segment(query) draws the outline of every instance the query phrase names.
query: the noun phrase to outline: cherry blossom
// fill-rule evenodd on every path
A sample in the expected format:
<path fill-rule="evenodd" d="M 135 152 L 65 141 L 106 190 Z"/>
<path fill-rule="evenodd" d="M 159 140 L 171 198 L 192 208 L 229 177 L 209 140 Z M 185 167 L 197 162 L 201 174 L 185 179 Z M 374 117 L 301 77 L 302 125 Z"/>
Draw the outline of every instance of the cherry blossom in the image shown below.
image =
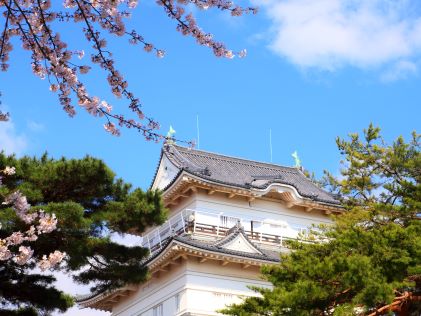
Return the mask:
<path fill-rule="evenodd" d="M 29 208 L 30 210 L 30 205 L 27 201 L 26 197 L 22 195 L 19 191 L 16 191 L 6 197 L 4 202 L 2 203 L 5 204 L 12 204 L 12 206 L 16 213 L 19 218 L 27 224 L 31 223 L 38 217 L 38 213 L 28 213 Z"/>
<path fill-rule="evenodd" d="M 12 253 L 11 252 L 6 245 L 4 241 L 0 239 L 0 260 L 3 261 L 8 260 L 12 257 Z"/>
<path fill-rule="evenodd" d="M 0 31 L 0 70 L 7 71 L 9 67 L 9 57 L 13 47 L 10 40 L 16 36 L 21 42 L 23 48 L 31 53 L 31 65 L 33 73 L 41 79 L 48 81 L 48 86 L 51 91 L 56 93 L 63 109 L 72 118 L 76 113 L 76 104 L 93 116 L 104 117 L 108 120 L 103 129 L 114 135 L 120 135 L 119 127 L 133 128 L 141 132 L 147 140 L 159 141 L 167 138 L 158 132 L 159 124 L 153 119 L 144 114 L 140 100 L 129 88 L 128 83 L 117 69 L 103 32 L 120 37 L 127 37 L 129 43 L 143 46 L 144 52 L 154 52 L 158 58 L 163 58 L 166 53 L 147 40 L 135 30 L 127 30 L 124 20 L 130 17 L 132 11 L 138 4 L 138 0 L 62 0 L 62 11 L 57 3 L 52 6 L 52 0 L 0 0 L 0 24 L 4 26 Z M 197 25 L 195 18 L 191 12 L 191 5 L 203 10 L 216 9 L 228 12 L 235 17 L 248 13 L 257 14 L 256 8 L 240 6 L 229 0 L 157 0 L 156 3 L 163 8 L 165 14 L 176 22 L 176 29 L 184 35 L 193 37 L 199 45 L 210 48 L 215 56 L 224 58 L 245 57 L 245 49 L 237 53 L 229 49 L 221 42 L 216 41 L 211 34 L 204 31 Z M 106 101 L 97 96 L 91 96 L 80 77 L 91 69 L 89 62 L 105 70 L 109 87 L 115 97 L 127 99 L 129 108 L 133 113 L 135 118 L 127 118 L 123 114 L 114 113 Z M 66 23 L 70 22 L 83 24 L 83 34 L 89 45 L 72 51 L 56 30 L 56 25 L 61 22 Z M 0 112 L 0 120 L 8 120 L 8 113 Z M 86 58 L 85 50 L 90 51 L 90 58 Z"/>
<path fill-rule="evenodd" d="M 7 196 L 2 204 L 11 205 L 16 214 L 22 221 L 30 226 L 28 230 L 24 232 L 18 231 L 13 233 L 4 239 L 0 239 L 0 261 L 5 261 L 10 259 L 18 265 L 26 265 L 30 260 L 34 260 L 33 257 L 34 252 L 31 247 L 25 244 L 38 240 L 38 235 L 52 233 L 57 227 L 57 219 L 55 215 L 46 213 L 42 210 L 35 212 L 30 212 L 31 205 L 27 201 L 26 197 L 19 191 L 15 191 Z M 57 250 L 47 256 L 44 255 L 38 263 L 41 269 L 52 268 L 62 261 L 66 254 Z M 0 173 L 9 176 L 15 174 L 16 171 L 14 167 L 6 166 Z M 17 245 L 19 247 L 16 252 Z"/>
<path fill-rule="evenodd" d="M 45 255 L 44 254 L 42 258 L 38 263 L 38 265 L 41 270 L 44 271 L 53 267 L 58 264 L 62 261 L 66 254 L 57 250 L 52 253 L 50 253 L 48 257 Z"/>
<path fill-rule="evenodd" d="M 25 246 L 20 246 L 19 249 L 19 254 L 13 257 L 13 261 L 20 265 L 23 265 L 27 263 L 31 258 L 33 254 L 33 250 L 29 247 Z"/>
<path fill-rule="evenodd" d="M 20 232 L 14 232 L 14 233 L 5 239 L 8 246 L 13 245 L 18 245 L 22 243 L 25 239 L 24 234 Z"/>
<path fill-rule="evenodd" d="M 55 214 L 45 214 L 44 211 L 39 211 L 39 225 L 37 226 L 37 230 L 39 234 L 42 233 L 49 233 L 55 230 L 57 225 L 57 220 Z"/>
<path fill-rule="evenodd" d="M 4 170 L 3 171 L 4 174 L 7 175 L 14 175 L 16 173 L 15 168 L 16 167 L 12 167 L 6 166 Z"/>

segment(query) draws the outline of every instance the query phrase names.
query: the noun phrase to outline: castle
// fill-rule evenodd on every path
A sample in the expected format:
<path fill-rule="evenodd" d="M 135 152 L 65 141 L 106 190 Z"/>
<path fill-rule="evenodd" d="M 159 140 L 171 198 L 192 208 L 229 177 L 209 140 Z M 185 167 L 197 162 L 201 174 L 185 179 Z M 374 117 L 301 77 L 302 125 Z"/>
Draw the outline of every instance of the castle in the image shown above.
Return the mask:
<path fill-rule="evenodd" d="M 151 188 L 162 190 L 165 205 L 169 210 L 168 220 L 160 227 L 150 227 L 142 236 L 142 246 L 150 248 L 150 256 L 145 262 L 152 277 L 144 284 L 127 286 L 117 290 L 91 295 L 79 299 L 79 306 L 111 311 L 112 315 L 127 316 L 203 316 L 220 315 L 217 311 L 227 305 L 240 302 L 244 297 L 256 295 L 248 286 L 270 287 L 271 285 L 260 277 L 260 266 L 279 262 L 279 253 L 288 251 L 285 242 L 289 239 L 304 238 L 311 224 L 330 223 L 329 214 L 342 212 L 339 202 L 330 194 L 321 189 L 305 176 L 299 168 L 288 167 L 231 157 L 183 147 L 167 143 L 162 150 L 160 160 Z"/>

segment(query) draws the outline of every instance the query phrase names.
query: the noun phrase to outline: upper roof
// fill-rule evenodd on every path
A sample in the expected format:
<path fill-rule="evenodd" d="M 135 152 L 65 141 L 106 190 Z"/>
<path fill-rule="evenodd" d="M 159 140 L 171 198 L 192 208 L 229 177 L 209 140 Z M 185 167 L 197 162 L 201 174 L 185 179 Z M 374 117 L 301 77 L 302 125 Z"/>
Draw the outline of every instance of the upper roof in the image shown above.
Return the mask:
<path fill-rule="evenodd" d="M 338 205 L 339 201 L 331 194 L 325 191 L 320 188 L 303 174 L 300 169 L 293 167 L 288 167 L 239 158 L 226 156 L 205 151 L 188 148 L 172 144 L 164 145 L 162 153 L 178 168 L 206 180 L 222 184 L 249 189 L 266 189 L 270 184 L 277 183 L 293 186 L 301 196 L 313 200 L 320 202 Z"/>

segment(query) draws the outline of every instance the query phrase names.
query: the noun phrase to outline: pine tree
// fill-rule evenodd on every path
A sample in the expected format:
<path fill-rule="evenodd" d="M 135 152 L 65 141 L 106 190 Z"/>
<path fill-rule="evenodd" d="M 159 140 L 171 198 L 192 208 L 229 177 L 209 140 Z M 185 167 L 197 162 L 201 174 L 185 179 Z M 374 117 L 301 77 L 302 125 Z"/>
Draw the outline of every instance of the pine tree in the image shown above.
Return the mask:
<path fill-rule="evenodd" d="M 273 284 L 273 289 L 253 288 L 261 297 L 247 298 L 243 304 L 234 305 L 222 312 L 229 315 L 295 315 L 378 315 L 391 314 L 405 316 L 421 316 L 421 169 L 420 134 L 413 133 L 411 141 L 407 144 L 401 136 L 391 145 L 386 145 L 380 135 L 380 130 L 371 125 L 364 133 L 363 139 L 357 134 L 350 134 L 350 140 L 337 139 L 337 144 L 345 159 L 341 179 L 335 179 L 331 174 L 326 173 L 326 184 L 341 196 L 344 214 L 333 217 L 333 225 L 321 227 L 313 232 L 313 236 L 317 242 L 300 243 L 296 242 L 291 243 L 291 253 L 281 256 L 281 264 L 264 267 L 262 271 L 264 278 Z"/>
<path fill-rule="evenodd" d="M 159 191 L 149 191 L 145 192 L 140 189 L 132 189 L 130 185 L 115 177 L 114 173 L 100 160 L 88 156 L 82 159 L 51 159 L 46 154 L 39 159 L 27 157 L 18 158 L 0 153 L 0 169 L 6 166 L 13 166 L 17 169 L 15 174 L 4 179 L 0 191 L 2 200 L 11 193 L 18 190 L 27 197 L 33 212 L 42 209 L 47 213 L 54 213 L 58 220 L 57 229 L 48 234 L 42 235 L 31 245 L 36 257 L 57 250 L 67 253 L 58 269 L 71 274 L 76 281 L 85 284 L 96 282 L 91 291 L 111 290 L 129 283 L 139 283 L 147 278 L 147 269 L 141 264 L 148 251 L 140 246 L 128 247 L 110 241 L 110 233 L 142 232 L 147 226 L 162 223 L 166 216 Z M 73 299 L 53 286 L 54 276 L 34 273 L 34 262 L 21 266 L 12 261 L 0 261 L 0 315 L 29 315 L 46 314 L 55 310 L 64 311 L 73 305 Z M 0 205 L 0 238 L 4 238 L 13 232 L 28 230 L 27 224 L 20 220 L 8 205 Z"/>

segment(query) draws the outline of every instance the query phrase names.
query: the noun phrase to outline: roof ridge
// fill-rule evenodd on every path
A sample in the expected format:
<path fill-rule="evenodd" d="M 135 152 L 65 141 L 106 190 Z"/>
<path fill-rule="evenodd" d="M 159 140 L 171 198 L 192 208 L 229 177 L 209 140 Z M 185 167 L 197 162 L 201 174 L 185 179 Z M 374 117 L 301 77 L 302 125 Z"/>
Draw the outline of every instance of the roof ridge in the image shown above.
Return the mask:
<path fill-rule="evenodd" d="M 211 181 L 225 185 L 231 185 L 248 189 L 266 189 L 272 183 L 278 183 L 294 187 L 301 196 L 313 200 L 326 203 L 339 204 L 336 198 L 328 192 L 321 188 L 304 174 L 299 168 L 293 167 L 288 167 L 280 165 L 224 155 L 202 150 L 191 149 L 173 144 L 163 147 L 166 156 L 182 171 L 188 172 L 207 181 Z M 203 172 L 186 167 L 186 162 L 192 162 L 193 165 L 200 166 L 204 168 Z M 254 180 L 266 175 L 270 177 L 264 181 L 253 184 Z M 278 181 L 271 181 L 271 177 L 279 175 Z M 187 163 L 187 166 L 191 164 Z"/>
<path fill-rule="evenodd" d="M 221 157 L 226 159 L 227 158 L 231 160 L 234 159 L 246 162 L 256 163 L 260 165 L 267 166 L 268 168 L 272 167 L 279 168 L 279 167 L 289 169 L 293 171 L 298 171 L 299 169 L 295 167 L 287 166 L 271 163 L 259 161 L 256 160 L 239 157 L 226 155 L 209 151 L 194 149 L 178 145 L 171 144 L 173 145 L 170 145 L 176 147 L 177 150 L 181 149 L 185 151 L 196 152 L 207 154 L 210 154 Z"/>

